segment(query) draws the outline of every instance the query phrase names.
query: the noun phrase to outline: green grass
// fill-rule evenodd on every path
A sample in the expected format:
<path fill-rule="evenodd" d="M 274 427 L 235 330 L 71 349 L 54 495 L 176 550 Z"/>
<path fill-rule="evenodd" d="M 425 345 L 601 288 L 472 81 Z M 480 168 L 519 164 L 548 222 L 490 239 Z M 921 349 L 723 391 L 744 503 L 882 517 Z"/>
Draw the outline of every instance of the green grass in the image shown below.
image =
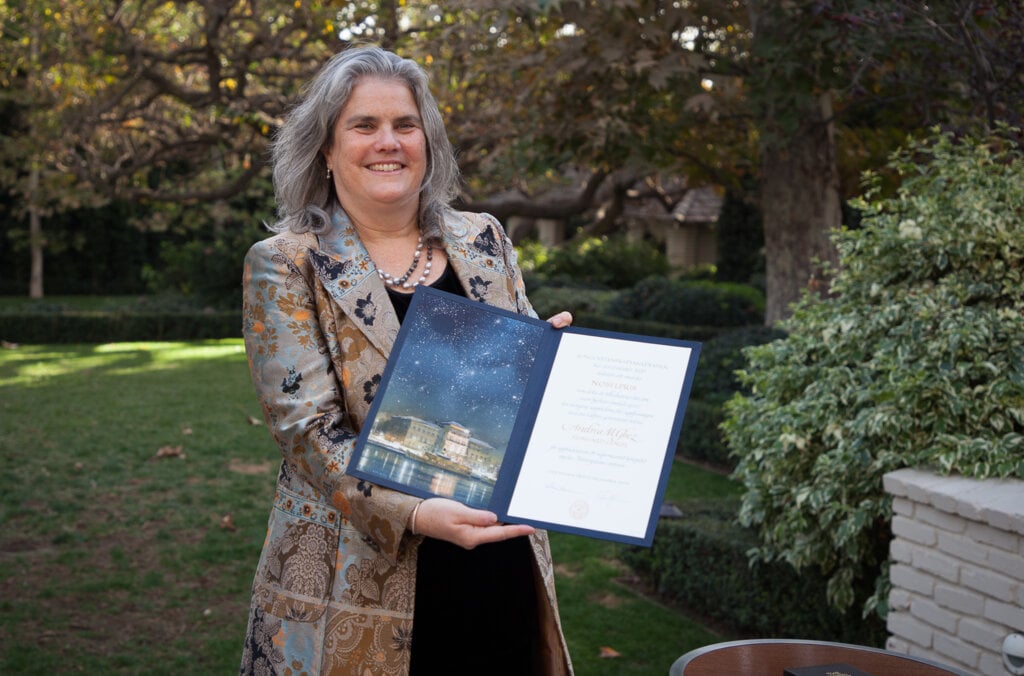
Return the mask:
<path fill-rule="evenodd" d="M 244 632 L 249 591 L 272 499 L 278 454 L 263 426 L 250 424 L 259 415 L 240 340 L 198 342 L 23 346 L 0 353 L 0 674 L 86 673 L 223 674 L 236 671 Z M 697 622 L 634 591 L 614 543 L 552 533 L 561 613 L 578 674 L 662 674 L 683 651 L 720 639 Z M 733 495 L 737 488 L 725 478 L 684 464 L 673 468 L 667 495 L 669 500 Z M 179 448 L 184 457 L 155 458 L 160 448 Z M 619 652 L 618 658 L 598 657 L 603 646 Z M 229 514 L 234 528 L 221 525 Z"/>

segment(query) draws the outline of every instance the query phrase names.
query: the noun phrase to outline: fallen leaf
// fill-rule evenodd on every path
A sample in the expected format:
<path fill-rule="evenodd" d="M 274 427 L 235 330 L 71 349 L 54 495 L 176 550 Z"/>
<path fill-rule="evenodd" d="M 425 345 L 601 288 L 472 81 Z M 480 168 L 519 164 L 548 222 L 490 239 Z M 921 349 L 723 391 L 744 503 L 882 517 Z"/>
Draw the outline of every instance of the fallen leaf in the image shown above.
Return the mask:
<path fill-rule="evenodd" d="M 154 460 L 172 457 L 177 457 L 183 459 L 187 458 L 182 449 L 182 445 L 176 446 L 164 446 L 158 449 L 152 458 Z"/>
<path fill-rule="evenodd" d="M 231 514 L 226 514 L 221 518 L 220 523 L 220 527 L 225 530 L 232 531 L 236 531 L 236 526 L 234 522 Z"/>
<path fill-rule="evenodd" d="M 606 608 L 614 609 L 622 605 L 624 599 L 616 593 L 608 592 L 599 597 L 596 598 L 592 596 L 588 597 L 588 599 Z"/>
<path fill-rule="evenodd" d="M 621 656 L 619 652 L 610 647 L 606 646 L 601 646 L 599 652 L 599 658 L 606 659 L 612 659 L 617 658 Z"/>
<path fill-rule="evenodd" d="M 254 426 L 258 426 L 263 424 L 261 420 L 253 416 L 249 415 L 247 417 L 247 421 L 250 425 Z"/>
<path fill-rule="evenodd" d="M 229 462 L 228 468 L 230 472 L 246 475 L 260 475 L 268 473 L 272 468 L 271 462 L 253 463 L 245 463 L 233 457 Z"/>
<path fill-rule="evenodd" d="M 191 427 L 186 426 L 182 428 L 181 433 L 184 435 L 190 435 L 194 432 L 193 431 Z"/>

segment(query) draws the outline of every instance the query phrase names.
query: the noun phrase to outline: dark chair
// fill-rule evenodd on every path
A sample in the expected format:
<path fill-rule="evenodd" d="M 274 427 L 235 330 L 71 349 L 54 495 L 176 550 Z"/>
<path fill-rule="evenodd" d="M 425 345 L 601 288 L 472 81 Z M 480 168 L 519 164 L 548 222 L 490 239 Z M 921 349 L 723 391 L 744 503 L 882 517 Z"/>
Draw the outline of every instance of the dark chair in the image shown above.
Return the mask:
<path fill-rule="evenodd" d="M 784 669 L 842 663 L 876 676 L 972 676 L 967 672 L 924 659 L 871 647 L 829 642 L 804 640 L 765 639 L 733 641 L 715 644 L 695 649 L 681 656 L 671 667 L 669 676 L 783 676 Z"/>

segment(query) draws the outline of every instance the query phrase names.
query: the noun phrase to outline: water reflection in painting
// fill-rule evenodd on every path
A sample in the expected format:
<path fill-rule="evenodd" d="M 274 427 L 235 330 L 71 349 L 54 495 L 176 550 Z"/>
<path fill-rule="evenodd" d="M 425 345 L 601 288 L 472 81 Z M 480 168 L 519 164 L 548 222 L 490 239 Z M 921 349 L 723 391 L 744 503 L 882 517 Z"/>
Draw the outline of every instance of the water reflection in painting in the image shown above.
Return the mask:
<path fill-rule="evenodd" d="M 475 508 L 487 508 L 493 492 L 493 481 L 449 471 L 430 463 L 420 460 L 415 457 L 370 441 L 366 446 L 359 463 L 360 469 L 402 485 L 428 492 L 435 495 L 449 497 Z"/>

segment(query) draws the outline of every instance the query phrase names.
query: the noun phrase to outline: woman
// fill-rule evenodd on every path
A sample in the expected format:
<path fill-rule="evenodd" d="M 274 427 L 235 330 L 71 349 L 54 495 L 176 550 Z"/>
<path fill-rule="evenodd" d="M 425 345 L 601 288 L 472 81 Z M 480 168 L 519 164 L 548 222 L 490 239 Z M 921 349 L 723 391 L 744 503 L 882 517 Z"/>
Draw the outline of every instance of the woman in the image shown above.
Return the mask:
<path fill-rule="evenodd" d="M 254 245 L 246 257 L 244 276 L 244 335 L 252 376 L 266 421 L 283 455 L 267 536 L 256 574 L 241 672 L 246 673 L 426 674 L 439 673 L 572 673 L 558 615 L 547 535 L 528 526 L 499 524 L 494 514 L 440 498 L 424 500 L 348 477 L 345 470 L 416 284 L 425 284 L 520 313 L 536 316 L 526 297 L 512 245 L 495 218 L 449 210 L 459 173 L 424 72 L 415 63 L 375 47 L 345 51 L 327 62 L 279 132 L 273 151 L 279 234 Z M 565 312 L 549 320 L 557 327 L 568 326 L 572 316 Z"/>

